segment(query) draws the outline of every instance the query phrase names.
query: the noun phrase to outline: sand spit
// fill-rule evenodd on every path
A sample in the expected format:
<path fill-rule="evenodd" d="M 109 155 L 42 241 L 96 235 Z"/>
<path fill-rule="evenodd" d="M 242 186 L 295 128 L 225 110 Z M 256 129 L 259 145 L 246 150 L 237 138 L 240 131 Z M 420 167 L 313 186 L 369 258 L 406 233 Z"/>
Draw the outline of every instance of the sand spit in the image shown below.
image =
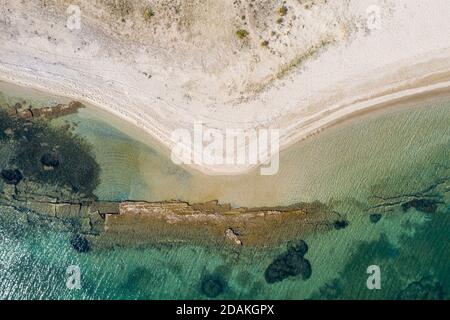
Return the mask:
<path fill-rule="evenodd" d="M 450 40 L 448 36 L 450 4 L 447 0 L 435 0 L 425 6 L 421 0 L 379 1 L 263 1 L 259 2 L 214 0 L 180 1 L 171 0 L 149 1 L 79 1 L 81 28 L 73 28 L 71 17 L 76 13 L 70 1 L 44 0 L 31 3 L 9 0 L 1 7 L 2 27 L 0 31 L 0 80 L 6 81 L 93 104 L 137 126 L 169 149 L 175 145 L 170 134 L 180 127 L 192 131 L 194 123 L 200 122 L 211 128 L 222 130 L 233 128 L 248 130 L 256 128 L 280 128 L 280 148 L 285 147 L 355 113 L 370 109 L 392 101 L 450 87 Z M 238 174 L 250 170 L 251 166 L 200 165 L 195 168 L 209 174 Z"/>

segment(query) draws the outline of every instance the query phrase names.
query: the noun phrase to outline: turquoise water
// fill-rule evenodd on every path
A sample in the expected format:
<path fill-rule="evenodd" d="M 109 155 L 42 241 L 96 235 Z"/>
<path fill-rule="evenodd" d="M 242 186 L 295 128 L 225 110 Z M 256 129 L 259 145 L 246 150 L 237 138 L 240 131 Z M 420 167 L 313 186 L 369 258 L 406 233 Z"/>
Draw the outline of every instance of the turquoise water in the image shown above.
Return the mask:
<path fill-rule="evenodd" d="M 354 215 L 349 219 L 351 226 L 344 230 L 338 230 L 305 238 L 310 248 L 306 256 L 312 264 L 312 277 L 306 281 L 293 277 L 276 284 L 268 285 L 264 279 L 264 272 L 272 259 L 285 249 L 259 250 L 242 249 L 234 251 L 188 246 L 172 248 L 147 248 L 143 249 L 121 248 L 105 251 L 95 251 L 85 254 L 76 253 L 69 244 L 69 235 L 28 227 L 9 225 L 2 225 L 0 236 L 2 245 L 0 252 L 0 299 L 172 299 L 207 299 L 201 290 L 201 281 L 206 276 L 216 276 L 226 283 L 224 290 L 217 298 L 242 299 L 265 299 L 344 298 L 359 299 L 394 298 L 411 282 L 430 276 L 448 293 L 450 288 L 449 263 L 449 242 L 450 212 L 448 208 L 430 218 L 417 212 L 406 215 L 397 214 L 384 218 L 374 226 L 366 216 Z M 372 291 L 366 288 L 367 267 L 374 264 L 381 266 L 381 290 Z M 81 290 L 66 289 L 66 268 L 71 265 L 79 265 L 81 272 Z M 337 288 L 331 292 L 322 293 L 323 288 L 332 285 Z"/>
<path fill-rule="evenodd" d="M 309 249 L 305 256 L 311 263 L 313 275 L 306 281 L 297 276 L 269 285 L 264 279 L 264 271 L 276 257 L 286 251 L 286 246 L 258 249 L 244 247 L 235 249 L 185 245 L 136 248 L 99 249 L 84 253 L 77 253 L 70 244 L 70 234 L 28 224 L 21 214 L 10 208 L 0 207 L 0 299 L 209 299 L 204 289 L 205 279 L 212 279 L 221 285 L 217 299 L 393 299 L 401 297 L 448 299 L 450 295 L 450 160 L 450 104 L 440 104 L 420 106 L 356 120 L 329 130 L 284 152 L 279 175 L 267 179 L 251 174 L 247 177 L 221 178 L 204 176 L 175 167 L 161 151 L 131 138 L 121 127 L 107 124 L 95 110 L 86 109 L 63 120 L 78 124 L 76 132 L 93 145 L 96 158 L 101 168 L 101 182 L 96 191 L 98 198 L 110 200 L 136 199 L 157 200 L 176 198 L 187 200 L 207 200 L 215 198 L 241 205 L 275 204 L 319 200 L 329 204 L 349 221 L 349 226 L 343 229 L 298 236 L 307 242 Z M 406 195 L 433 198 L 436 202 L 436 211 L 428 213 L 414 209 L 404 210 L 399 206 L 389 207 L 384 204 L 395 202 L 396 197 Z M 71 290 L 66 287 L 66 269 L 71 265 L 79 266 L 81 273 L 81 290 Z M 366 268 L 371 265 L 379 265 L 381 272 L 381 290 L 368 290 Z M 381 219 L 375 224 L 369 218 L 370 213 L 381 213 Z"/>

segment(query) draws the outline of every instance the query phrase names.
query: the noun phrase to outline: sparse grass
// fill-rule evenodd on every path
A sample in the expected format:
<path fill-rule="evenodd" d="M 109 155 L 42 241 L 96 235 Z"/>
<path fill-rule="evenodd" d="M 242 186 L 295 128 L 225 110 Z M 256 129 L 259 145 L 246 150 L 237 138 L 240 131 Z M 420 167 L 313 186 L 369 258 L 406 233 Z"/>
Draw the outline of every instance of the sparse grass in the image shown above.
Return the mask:
<path fill-rule="evenodd" d="M 249 34 L 249 32 L 243 29 L 240 29 L 236 31 L 236 35 L 239 39 L 243 39 L 247 37 Z"/>
<path fill-rule="evenodd" d="M 265 40 L 261 42 L 261 47 L 267 47 L 269 44 L 270 43 L 266 40 Z"/>
<path fill-rule="evenodd" d="M 275 76 L 276 79 L 280 79 L 284 77 L 284 76 L 307 60 L 317 55 L 319 51 L 327 47 L 334 42 L 331 37 L 329 38 L 325 38 L 317 44 L 312 46 L 307 50 L 303 53 L 299 55 L 292 60 L 288 63 L 282 66 Z"/>
<path fill-rule="evenodd" d="M 311 59 L 319 54 L 319 52 L 334 43 L 334 39 L 329 36 L 324 38 L 314 45 L 310 46 L 307 50 L 295 57 L 289 62 L 280 66 L 279 70 L 267 80 L 263 82 L 251 84 L 247 87 L 247 91 L 252 91 L 253 93 L 257 93 L 261 92 L 269 86 L 276 80 L 284 78 L 286 76 L 295 69 L 302 65 L 306 61 Z"/>
<path fill-rule="evenodd" d="M 155 15 L 154 11 L 150 8 L 149 7 L 144 10 L 143 15 L 145 20 L 148 21 Z"/>
<path fill-rule="evenodd" d="M 287 14 L 288 10 L 286 6 L 281 6 L 278 10 L 279 15 L 281 16 L 285 16 Z"/>

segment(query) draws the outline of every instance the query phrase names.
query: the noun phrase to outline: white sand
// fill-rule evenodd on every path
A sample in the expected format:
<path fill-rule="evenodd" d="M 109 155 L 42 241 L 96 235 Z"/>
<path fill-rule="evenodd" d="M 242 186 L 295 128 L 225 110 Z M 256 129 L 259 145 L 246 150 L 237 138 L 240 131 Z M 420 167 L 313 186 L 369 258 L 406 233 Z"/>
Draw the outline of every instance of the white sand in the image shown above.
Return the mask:
<path fill-rule="evenodd" d="M 400 98 L 450 87 L 450 1 L 399 0 L 371 1 L 362 0 L 332 1 L 286 0 L 287 13 L 279 24 L 281 1 L 262 1 L 252 8 L 244 0 L 237 6 L 230 0 L 150 1 L 154 16 L 144 22 L 142 1 L 79 1 L 82 12 L 81 30 L 71 30 L 66 27 L 68 1 L 40 1 L 24 4 L 18 0 L 6 0 L 0 9 L 0 80 L 38 89 L 91 103 L 124 119 L 144 130 L 170 149 L 173 145 L 171 134 L 177 127 L 192 130 L 194 122 L 202 122 L 213 129 L 240 128 L 246 129 L 268 127 L 281 129 L 280 146 L 285 147 L 355 113 Z M 217 174 L 241 173 L 250 168 L 203 165 L 196 168 L 206 173 Z M 366 8 L 377 4 L 381 11 L 380 29 L 368 30 Z M 246 39 L 239 39 L 235 34 L 240 28 L 250 32 Z M 268 41 L 268 47 L 260 46 L 263 39 Z M 117 4 L 106 8 L 104 2 Z M 322 46 L 323 41 L 329 41 L 329 45 Z"/>

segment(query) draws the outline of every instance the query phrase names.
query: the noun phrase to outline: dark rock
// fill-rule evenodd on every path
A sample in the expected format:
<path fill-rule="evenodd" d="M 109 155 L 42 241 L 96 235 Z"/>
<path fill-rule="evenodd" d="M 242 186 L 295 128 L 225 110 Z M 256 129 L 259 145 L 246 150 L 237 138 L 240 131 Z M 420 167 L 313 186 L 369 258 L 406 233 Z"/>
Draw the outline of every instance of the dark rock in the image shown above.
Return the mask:
<path fill-rule="evenodd" d="M 286 252 L 276 257 L 266 270 L 264 275 L 266 282 L 270 284 L 282 281 L 287 278 L 293 276 L 301 275 L 304 280 L 309 279 L 312 273 L 312 269 L 309 261 L 303 257 L 302 253 L 291 249 Z"/>
<path fill-rule="evenodd" d="M 89 241 L 83 236 L 79 234 L 75 234 L 71 239 L 70 242 L 72 246 L 77 252 L 81 253 L 85 253 L 89 252 L 91 248 L 90 245 Z"/>
<path fill-rule="evenodd" d="M 299 241 L 292 241 L 288 243 L 288 251 L 295 252 L 303 256 L 307 253 L 308 249 L 308 246 L 306 242 L 302 240 L 297 240 Z"/>
<path fill-rule="evenodd" d="M 201 281 L 201 292 L 206 296 L 210 298 L 214 298 L 221 294 L 225 289 L 226 285 L 226 281 L 220 275 L 216 274 L 212 274 L 204 277 Z"/>
<path fill-rule="evenodd" d="M 414 208 L 418 211 L 426 213 L 434 213 L 437 209 L 437 202 L 433 200 L 429 199 L 415 199 L 408 202 L 402 204 L 401 206 L 404 212 L 408 211 L 409 209 Z"/>
<path fill-rule="evenodd" d="M 369 218 L 372 223 L 376 224 L 382 217 L 382 215 L 377 213 L 373 213 L 375 214 L 370 214 Z"/>
<path fill-rule="evenodd" d="M 348 221 L 344 220 L 337 220 L 333 222 L 333 227 L 337 230 L 343 229 L 347 227 L 349 225 Z"/>
<path fill-rule="evenodd" d="M 5 169 L 1 171 L 1 175 L 7 184 L 12 184 L 16 185 L 23 179 L 23 175 L 22 174 L 18 169 L 12 170 Z"/>
<path fill-rule="evenodd" d="M 56 168 L 58 167 L 60 162 L 59 159 L 58 155 L 55 153 L 45 153 L 41 158 L 41 163 L 45 166 L 49 167 Z"/>

